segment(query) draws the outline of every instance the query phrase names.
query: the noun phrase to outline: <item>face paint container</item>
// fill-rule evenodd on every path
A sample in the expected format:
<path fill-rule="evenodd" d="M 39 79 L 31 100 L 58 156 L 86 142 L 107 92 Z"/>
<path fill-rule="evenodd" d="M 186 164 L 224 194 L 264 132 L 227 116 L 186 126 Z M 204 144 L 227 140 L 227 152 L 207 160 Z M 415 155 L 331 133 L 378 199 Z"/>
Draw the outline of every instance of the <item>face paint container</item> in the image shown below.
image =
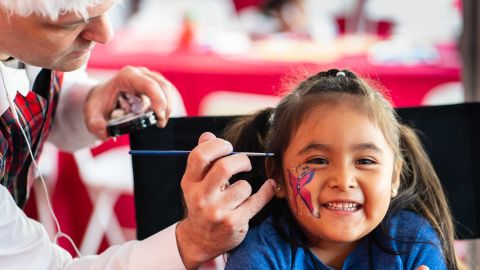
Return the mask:
<path fill-rule="evenodd" d="M 110 120 L 107 125 L 107 132 L 109 136 L 114 137 L 126 134 L 156 125 L 157 122 L 154 111 L 148 111 L 143 114 L 136 114 L 130 113 L 121 117 Z"/>

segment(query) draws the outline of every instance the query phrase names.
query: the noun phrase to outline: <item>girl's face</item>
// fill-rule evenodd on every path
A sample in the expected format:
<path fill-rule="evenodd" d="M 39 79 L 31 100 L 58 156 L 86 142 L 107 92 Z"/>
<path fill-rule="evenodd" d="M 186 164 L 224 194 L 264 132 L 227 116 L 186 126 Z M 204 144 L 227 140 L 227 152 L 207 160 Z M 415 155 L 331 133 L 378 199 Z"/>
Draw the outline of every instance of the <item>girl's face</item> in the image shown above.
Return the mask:
<path fill-rule="evenodd" d="M 399 171 L 400 163 L 394 161 L 394 152 L 386 140 L 381 130 L 364 115 L 354 110 L 347 104 L 329 104 L 316 107 L 306 114 L 301 125 L 293 134 L 290 142 L 283 156 L 283 185 L 277 195 L 279 197 L 286 197 L 292 212 L 310 239 L 319 245 L 326 244 L 352 244 L 372 231 L 381 221 L 387 212 L 392 194 L 395 195 L 399 184 Z"/>

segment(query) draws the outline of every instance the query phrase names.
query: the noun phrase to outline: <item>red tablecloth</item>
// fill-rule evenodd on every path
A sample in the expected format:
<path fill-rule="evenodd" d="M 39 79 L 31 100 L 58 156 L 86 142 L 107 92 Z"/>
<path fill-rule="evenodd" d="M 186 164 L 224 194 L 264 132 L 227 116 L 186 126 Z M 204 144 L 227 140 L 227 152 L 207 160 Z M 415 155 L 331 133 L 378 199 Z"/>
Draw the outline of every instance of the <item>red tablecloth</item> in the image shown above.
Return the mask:
<path fill-rule="evenodd" d="M 203 97 L 214 91 L 223 90 L 275 95 L 280 89 L 282 79 L 286 75 L 305 70 L 317 71 L 335 67 L 342 69 L 347 68 L 369 77 L 384 85 L 389 91 L 395 106 L 406 106 L 419 105 L 422 99 L 429 90 L 440 84 L 460 80 L 460 66 L 456 51 L 450 47 L 440 50 L 441 59 L 434 64 L 426 64 L 413 66 L 395 65 L 390 66 L 376 65 L 369 63 L 364 55 L 345 57 L 329 64 L 313 63 L 293 63 L 251 60 L 238 57 L 228 58 L 210 54 L 193 54 L 186 52 L 177 52 L 167 55 L 147 53 L 117 53 L 112 49 L 114 45 L 98 45 L 92 54 L 88 67 L 99 69 L 119 69 L 126 65 L 145 66 L 153 70 L 160 72 L 178 88 L 184 100 L 189 115 L 197 115 L 199 111 L 199 104 Z M 78 244 L 81 240 L 89 217 L 92 210 L 92 205 L 79 178 L 75 163 L 71 155 L 62 153 L 60 156 L 58 185 L 53 195 L 53 204 L 65 232 L 69 233 Z M 117 206 L 117 212 L 121 225 L 130 228 L 135 226 L 134 217 L 133 198 L 129 195 L 121 200 Z M 128 137 L 121 137 L 119 141 L 115 143 L 111 141 L 95 149 L 97 153 L 119 145 L 128 144 Z M 120 38 L 114 42 L 126 42 Z"/>
<path fill-rule="evenodd" d="M 365 55 L 343 57 L 337 61 L 328 64 L 302 63 L 292 63 L 251 60 L 238 57 L 228 58 L 210 54 L 191 54 L 187 52 L 177 52 L 167 55 L 163 55 L 147 53 L 126 53 L 118 54 L 113 52 L 114 45 L 99 45 L 93 52 L 89 65 L 90 68 L 113 69 L 119 69 L 126 65 L 145 66 L 153 70 L 160 72 L 176 86 L 182 95 L 189 115 L 198 115 L 199 103 L 205 95 L 214 91 L 222 90 L 274 95 L 278 91 L 283 77 L 305 70 L 318 71 L 330 68 L 350 69 L 378 81 L 389 90 L 394 104 L 400 107 L 418 105 L 427 92 L 434 87 L 443 83 L 460 80 L 460 66 L 457 53 L 453 48 L 440 49 L 440 59 L 434 64 L 425 64 L 412 66 L 400 65 L 375 65 L 368 62 Z"/>

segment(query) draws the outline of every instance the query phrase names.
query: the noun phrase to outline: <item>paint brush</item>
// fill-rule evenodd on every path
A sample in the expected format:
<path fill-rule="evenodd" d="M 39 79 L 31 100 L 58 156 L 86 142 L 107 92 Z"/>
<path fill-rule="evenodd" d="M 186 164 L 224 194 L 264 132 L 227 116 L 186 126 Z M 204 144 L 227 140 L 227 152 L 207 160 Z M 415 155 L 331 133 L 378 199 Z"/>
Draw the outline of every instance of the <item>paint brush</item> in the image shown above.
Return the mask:
<path fill-rule="evenodd" d="M 131 155 L 155 156 L 173 156 L 186 155 L 190 154 L 191 151 L 185 150 L 130 150 L 129 153 Z M 248 156 L 269 157 L 274 156 L 274 153 L 249 152 L 231 152 L 230 155 L 237 154 L 245 154 Z"/>

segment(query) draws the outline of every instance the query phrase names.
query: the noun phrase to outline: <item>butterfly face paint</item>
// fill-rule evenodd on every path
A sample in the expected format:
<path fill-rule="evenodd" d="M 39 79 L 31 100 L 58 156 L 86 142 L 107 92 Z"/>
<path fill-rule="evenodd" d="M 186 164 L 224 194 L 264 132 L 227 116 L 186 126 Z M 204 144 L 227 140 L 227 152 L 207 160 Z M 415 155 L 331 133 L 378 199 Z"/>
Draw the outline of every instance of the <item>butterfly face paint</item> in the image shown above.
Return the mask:
<path fill-rule="evenodd" d="M 315 174 L 315 171 L 311 169 L 307 166 L 303 164 L 301 164 L 296 167 L 288 170 L 289 182 L 293 192 L 293 201 L 298 215 L 299 212 L 297 196 L 298 198 L 298 195 L 309 210 L 312 215 L 319 218 L 319 213 L 313 209 L 312 197 L 309 190 L 306 189 L 306 185 L 311 182 Z"/>

